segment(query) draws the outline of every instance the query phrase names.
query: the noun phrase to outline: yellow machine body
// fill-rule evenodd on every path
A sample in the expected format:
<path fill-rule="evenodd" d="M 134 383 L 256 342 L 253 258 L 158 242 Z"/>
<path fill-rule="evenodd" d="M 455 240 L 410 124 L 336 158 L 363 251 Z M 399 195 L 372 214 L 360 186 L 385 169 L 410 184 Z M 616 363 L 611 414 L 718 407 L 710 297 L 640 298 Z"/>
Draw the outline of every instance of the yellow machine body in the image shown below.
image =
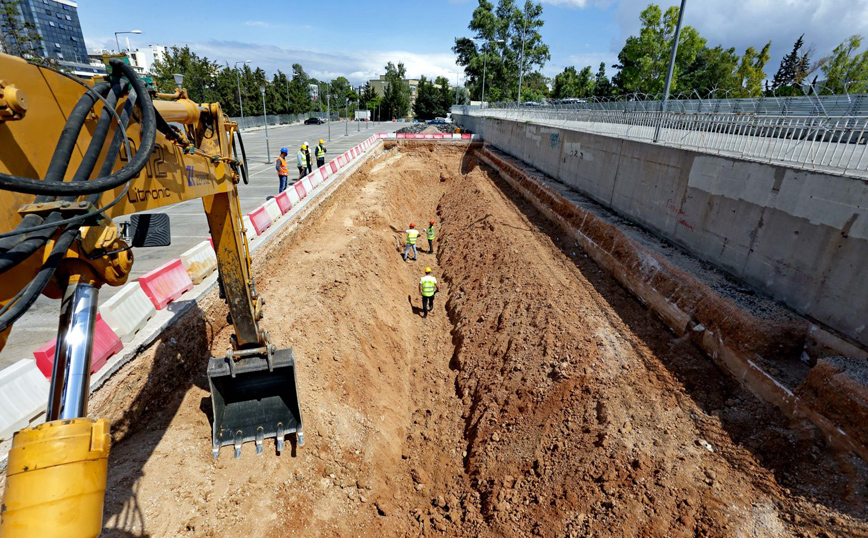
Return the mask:
<path fill-rule="evenodd" d="M 67 421 L 56 421 L 25 429 L 16 434 L 8 459 L 6 492 L 2 504 L 2 538 L 48 538 L 97 537 L 102 529 L 102 517 L 110 441 L 109 426 L 107 420 L 78 419 Z"/>
<path fill-rule="evenodd" d="M 223 114 L 219 104 L 198 104 L 186 98 L 186 91 L 179 89 L 172 95 L 154 94 L 153 108 L 167 124 L 181 124 L 171 134 L 158 129 L 153 150 L 145 166 L 127 184 L 102 193 L 95 207 L 100 209 L 123 194 L 121 200 L 98 219 L 80 228 L 80 236 L 70 247 L 42 294 L 59 299 L 70 284 L 83 282 L 96 287 L 125 283 L 133 264 L 132 252 L 118 233 L 113 218 L 201 198 L 217 256 L 220 279 L 235 330 L 228 356 L 210 360 L 208 372 L 231 397 L 258 401 L 260 391 L 282 405 L 288 404 L 277 426 L 265 425 L 266 437 L 278 437 L 278 448 L 283 447 L 282 435 L 296 432 L 301 447 L 303 440 L 295 383 L 295 370 L 290 350 L 280 350 L 270 343 L 267 332 L 259 328 L 262 301 L 255 291 L 237 187 L 243 162 L 231 151 L 237 126 Z M 18 432 L 13 440 L 0 516 L 0 538 L 37 537 L 91 538 L 100 535 L 109 445 L 109 425 L 103 420 L 80 419 L 54 421 Z M 86 89 L 78 83 L 51 70 L 0 53 L 0 172 L 31 179 L 44 178 L 69 115 Z M 34 203 L 33 195 L 0 190 L 0 234 L 15 229 L 26 213 L 53 210 L 75 215 L 76 207 L 85 207 L 87 196 L 81 196 L 65 207 L 60 196 L 46 206 Z M 0 307 L 7 306 L 41 269 L 61 232 L 57 232 L 42 248 L 0 276 Z M 234 442 L 237 456 L 242 442 L 255 440 L 261 452 L 262 434 L 253 439 L 240 431 L 264 430 L 248 420 L 256 409 L 224 417 L 222 405 L 220 419 L 214 418 L 214 457 L 221 446 Z M 97 101 L 79 133 L 63 182 L 69 182 L 82 162 L 105 104 Z M 141 116 L 134 113 L 125 132 L 133 156 L 141 145 Z M 114 173 L 124 167 L 131 157 L 123 146 L 118 155 L 107 155 L 110 143 L 105 143 L 98 162 L 112 160 Z M 231 441 L 222 441 L 217 432 L 238 431 Z M 120 116 L 128 99 L 122 96 L 115 106 Z M 1 350 L 12 327 L 0 334 Z M 114 136 L 118 123 L 112 122 L 107 140 Z M 98 166 L 89 179 L 96 177 Z"/>

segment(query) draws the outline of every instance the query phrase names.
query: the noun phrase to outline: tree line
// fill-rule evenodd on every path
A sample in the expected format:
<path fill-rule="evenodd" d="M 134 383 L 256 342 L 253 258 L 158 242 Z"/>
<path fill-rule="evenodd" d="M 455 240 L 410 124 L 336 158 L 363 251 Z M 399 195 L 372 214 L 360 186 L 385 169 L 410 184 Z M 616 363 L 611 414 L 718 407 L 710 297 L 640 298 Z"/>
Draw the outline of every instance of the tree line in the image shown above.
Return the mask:
<path fill-rule="evenodd" d="M 486 101 L 516 101 L 521 87 L 521 101 L 537 101 L 543 98 L 605 98 L 628 94 L 662 95 L 680 8 L 673 6 L 664 11 L 656 4 L 650 4 L 640 14 L 641 27 L 638 35 L 628 37 L 618 56 L 618 63 L 610 66 L 618 71 L 610 79 L 603 61 L 597 68 L 569 66 L 550 80 L 540 72 L 550 58 L 548 46 L 543 42 L 540 32 L 543 25 L 541 4 L 526 0 L 521 7 L 513 0 L 479 0 L 468 27 L 473 33 L 471 37 L 457 37 L 453 48 L 458 64 L 464 68 L 467 88 L 473 100 L 482 100 L 483 84 Z M 858 35 L 849 37 L 828 55 L 815 59 L 814 48 L 805 46 L 802 35 L 797 39 L 791 52 L 785 56 L 772 77 L 765 71 L 769 66 L 771 41 L 748 47 L 740 54 L 734 47 L 710 46 L 694 27 L 687 25 L 680 34 L 670 94 L 706 98 L 712 96 L 745 97 L 803 95 L 810 85 L 820 94 L 858 93 L 868 91 L 868 50 L 861 50 L 864 38 Z"/>

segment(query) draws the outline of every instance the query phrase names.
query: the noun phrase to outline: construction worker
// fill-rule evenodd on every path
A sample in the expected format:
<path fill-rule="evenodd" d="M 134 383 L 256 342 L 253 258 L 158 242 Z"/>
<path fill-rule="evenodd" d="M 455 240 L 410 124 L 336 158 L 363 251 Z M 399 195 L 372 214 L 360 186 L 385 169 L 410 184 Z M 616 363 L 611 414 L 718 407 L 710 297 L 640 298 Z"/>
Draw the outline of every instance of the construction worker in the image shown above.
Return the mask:
<path fill-rule="evenodd" d="M 297 161 L 297 165 L 299 173 L 298 181 L 300 181 L 306 174 L 307 167 L 306 162 L 306 157 L 305 153 L 306 145 L 302 145 L 296 157 Z"/>
<path fill-rule="evenodd" d="M 420 279 L 419 286 L 419 290 L 422 296 L 423 314 L 426 318 L 429 310 L 433 311 L 433 302 L 435 293 L 439 292 L 439 286 L 436 278 L 430 274 L 432 271 L 430 267 L 426 267 L 424 276 Z"/>
<path fill-rule="evenodd" d="M 312 168 L 311 153 L 310 154 L 309 146 L 307 142 L 305 142 L 303 146 L 303 147 L 305 151 L 306 161 L 306 166 L 307 174 L 310 174 L 312 172 Z"/>
<path fill-rule="evenodd" d="M 288 153 L 288 149 L 284 146 L 280 151 L 280 156 L 276 160 L 275 166 L 279 179 L 279 193 L 284 191 L 286 189 L 288 177 L 288 168 L 286 160 Z"/>
<path fill-rule="evenodd" d="M 317 147 L 316 148 L 316 159 L 318 168 L 324 166 L 325 162 L 325 154 L 327 151 L 324 145 L 324 140 L 320 139 Z"/>
<path fill-rule="evenodd" d="M 404 261 L 407 261 L 409 251 L 412 249 L 414 256 L 413 260 L 415 261 L 417 259 L 417 255 L 416 242 L 420 232 L 415 229 L 415 224 L 410 222 L 409 228 L 406 232 L 406 244 L 405 251 L 403 257 Z"/>
<path fill-rule="evenodd" d="M 434 222 L 432 219 L 429 223 L 429 227 L 425 230 L 428 243 L 429 247 L 429 254 L 433 254 L 434 250 L 434 243 L 435 237 Z"/>

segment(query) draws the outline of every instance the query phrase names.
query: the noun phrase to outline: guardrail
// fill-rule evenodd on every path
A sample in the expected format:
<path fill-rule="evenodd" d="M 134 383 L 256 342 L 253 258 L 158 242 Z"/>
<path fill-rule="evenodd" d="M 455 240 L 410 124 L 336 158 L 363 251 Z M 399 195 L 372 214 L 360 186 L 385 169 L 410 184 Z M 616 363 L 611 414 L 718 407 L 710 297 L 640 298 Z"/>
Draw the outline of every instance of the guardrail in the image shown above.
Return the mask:
<path fill-rule="evenodd" d="M 488 108 L 454 107 L 459 114 L 532 122 L 616 137 L 656 143 L 670 146 L 769 162 L 780 162 L 805 168 L 861 177 L 868 175 L 868 117 L 836 116 L 793 116 L 717 113 L 696 113 L 614 110 L 602 110 L 550 107 Z"/>

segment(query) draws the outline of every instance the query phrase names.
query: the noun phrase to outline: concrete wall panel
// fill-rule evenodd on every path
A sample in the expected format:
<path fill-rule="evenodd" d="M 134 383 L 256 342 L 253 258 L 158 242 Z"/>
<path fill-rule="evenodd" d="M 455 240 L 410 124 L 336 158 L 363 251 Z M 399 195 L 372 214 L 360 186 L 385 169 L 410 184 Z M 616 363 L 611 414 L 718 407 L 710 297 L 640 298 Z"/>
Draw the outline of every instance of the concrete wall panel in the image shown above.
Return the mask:
<path fill-rule="evenodd" d="M 455 115 L 455 122 L 482 135 L 486 142 L 520 159 L 700 257 L 863 345 L 868 345 L 868 295 L 865 291 L 863 274 L 868 256 L 868 181 L 738 159 L 514 121 Z"/>

